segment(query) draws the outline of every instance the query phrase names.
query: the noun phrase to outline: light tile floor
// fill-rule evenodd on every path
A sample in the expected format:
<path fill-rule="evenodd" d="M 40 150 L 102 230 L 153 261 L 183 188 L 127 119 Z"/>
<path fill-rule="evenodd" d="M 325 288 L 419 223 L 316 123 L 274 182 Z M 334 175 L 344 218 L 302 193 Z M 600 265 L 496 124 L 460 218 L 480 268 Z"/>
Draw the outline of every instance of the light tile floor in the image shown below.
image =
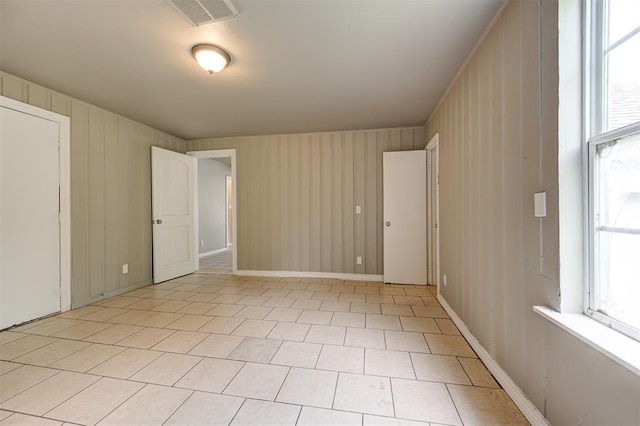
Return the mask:
<path fill-rule="evenodd" d="M 226 251 L 222 252 L 212 255 L 203 257 L 199 259 L 200 265 L 200 269 L 205 270 L 232 272 L 232 253 L 233 253 L 231 249 L 227 249 Z"/>
<path fill-rule="evenodd" d="M 468 425 L 527 424 L 526 420 L 480 361 L 438 303 L 431 287 L 385 285 L 375 282 L 288 278 L 254 278 L 207 274 L 195 274 L 134 291 L 0 333 L 0 425 L 60 425 L 64 423 L 112 425 L 160 424 L 171 425 L 254 425 Z"/>

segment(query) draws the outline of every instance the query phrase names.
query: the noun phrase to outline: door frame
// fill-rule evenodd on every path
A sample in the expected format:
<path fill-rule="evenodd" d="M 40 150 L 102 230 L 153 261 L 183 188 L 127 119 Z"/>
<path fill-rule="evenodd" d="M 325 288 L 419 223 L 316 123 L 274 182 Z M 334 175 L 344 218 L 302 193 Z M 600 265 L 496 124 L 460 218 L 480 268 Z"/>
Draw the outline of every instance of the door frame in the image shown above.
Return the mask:
<path fill-rule="evenodd" d="M 214 159 L 219 158 L 231 158 L 232 198 L 232 263 L 232 274 L 236 274 L 238 269 L 237 266 L 237 176 L 236 153 L 236 149 L 221 149 L 219 150 L 213 150 L 191 151 L 186 152 L 186 154 L 195 158 L 210 158 Z M 199 241 L 199 235 L 197 240 Z"/>
<path fill-rule="evenodd" d="M 2 107 L 57 123 L 59 127 L 59 211 L 60 277 L 60 313 L 71 309 L 71 233 L 70 212 L 71 208 L 70 195 L 70 118 L 62 115 L 0 95 L 0 107 Z"/>
<path fill-rule="evenodd" d="M 229 233 L 233 236 L 233 231 L 229 232 L 229 211 L 229 206 L 231 206 L 232 214 L 233 216 L 233 207 L 234 209 L 233 203 L 229 201 L 229 180 L 231 183 L 231 194 L 233 198 L 233 178 L 229 175 L 225 175 L 225 208 L 226 212 L 225 217 L 225 237 L 227 249 L 231 245 L 233 245 L 233 241 L 230 241 L 229 237 Z M 233 226 L 233 218 L 231 221 Z"/>
<path fill-rule="evenodd" d="M 439 295 L 440 291 L 440 231 L 439 208 L 439 133 L 436 133 L 427 144 L 424 149 L 427 151 L 427 174 L 427 188 L 428 192 L 427 199 L 427 210 L 428 230 L 427 235 L 428 247 L 427 252 L 433 269 L 435 269 L 435 283 Z M 436 179 L 434 183 L 432 177 L 434 167 Z M 435 251 L 433 250 L 434 244 L 433 238 L 435 237 Z M 432 213 L 435 209 L 435 218 Z M 434 221 L 436 226 L 433 233 L 434 225 Z"/>

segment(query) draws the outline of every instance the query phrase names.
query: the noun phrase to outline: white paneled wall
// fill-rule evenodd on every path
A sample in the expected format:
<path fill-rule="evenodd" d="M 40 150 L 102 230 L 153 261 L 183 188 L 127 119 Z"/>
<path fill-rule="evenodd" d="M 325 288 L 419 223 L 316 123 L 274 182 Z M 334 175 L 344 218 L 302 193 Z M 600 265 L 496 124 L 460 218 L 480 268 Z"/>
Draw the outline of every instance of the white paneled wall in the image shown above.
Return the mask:
<path fill-rule="evenodd" d="M 236 148 L 238 169 L 238 269 L 245 270 L 307 271 L 382 275 L 382 152 L 421 149 L 425 146 L 423 128 L 401 128 L 395 129 L 210 139 L 187 141 L 187 151 Z M 355 215 L 355 206 L 362 206 L 362 214 Z M 361 265 L 356 264 L 356 256 L 364 258 Z"/>
<path fill-rule="evenodd" d="M 153 145 L 184 153 L 184 141 L 81 101 L 55 92 L 9 74 L 0 72 L 0 94 L 71 118 L 71 192 L 72 306 L 79 306 L 123 289 L 144 285 L 151 282 L 151 220 L 150 147 Z M 129 274 L 121 274 L 122 264 L 129 264 Z"/>

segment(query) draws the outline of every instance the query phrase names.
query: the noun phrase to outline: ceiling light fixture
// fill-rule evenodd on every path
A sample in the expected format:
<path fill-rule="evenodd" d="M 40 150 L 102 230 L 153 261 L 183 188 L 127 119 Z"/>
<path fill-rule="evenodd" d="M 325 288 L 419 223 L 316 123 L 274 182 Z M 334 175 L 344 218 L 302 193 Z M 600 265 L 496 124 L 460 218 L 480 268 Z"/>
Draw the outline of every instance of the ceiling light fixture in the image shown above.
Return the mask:
<path fill-rule="evenodd" d="M 231 58 L 229 54 L 224 50 L 216 46 L 208 44 L 199 44 L 192 47 L 192 54 L 200 66 L 211 74 L 219 72 L 229 65 Z"/>

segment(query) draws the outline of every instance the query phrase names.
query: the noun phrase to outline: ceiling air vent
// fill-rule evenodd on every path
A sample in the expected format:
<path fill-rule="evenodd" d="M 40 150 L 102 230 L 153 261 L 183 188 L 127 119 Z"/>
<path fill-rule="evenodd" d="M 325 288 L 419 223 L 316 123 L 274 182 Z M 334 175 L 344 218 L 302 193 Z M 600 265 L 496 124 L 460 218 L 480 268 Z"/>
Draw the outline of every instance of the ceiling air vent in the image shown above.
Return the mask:
<path fill-rule="evenodd" d="M 194 26 L 200 26 L 236 17 L 238 13 L 232 3 L 228 0 L 165 0 Z"/>

